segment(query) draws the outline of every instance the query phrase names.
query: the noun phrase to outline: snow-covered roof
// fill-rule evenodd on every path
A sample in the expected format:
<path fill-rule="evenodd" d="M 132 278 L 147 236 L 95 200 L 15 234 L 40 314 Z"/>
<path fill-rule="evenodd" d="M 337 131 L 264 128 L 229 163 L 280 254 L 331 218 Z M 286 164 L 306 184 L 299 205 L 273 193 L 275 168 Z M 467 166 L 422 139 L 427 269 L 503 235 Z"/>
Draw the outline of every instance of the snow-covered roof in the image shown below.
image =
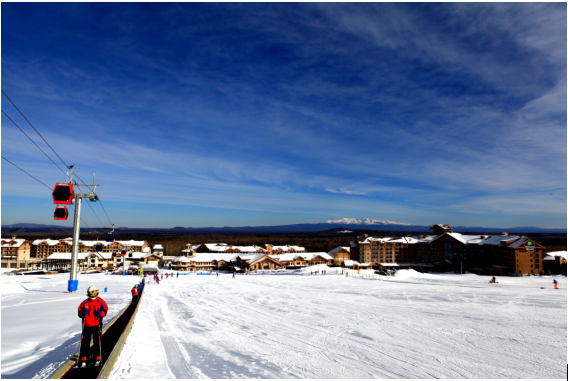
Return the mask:
<path fill-rule="evenodd" d="M 464 244 L 477 244 L 481 242 L 485 239 L 485 236 L 477 235 L 464 235 L 460 233 L 449 232 L 445 233 L 445 234 L 452 237 L 460 242 Z"/>
<path fill-rule="evenodd" d="M 155 244 L 153 248 L 154 250 L 159 249 L 163 249 L 163 246 L 160 244 Z"/>
<path fill-rule="evenodd" d="M 243 253 L 252 253 L 257 252 L 260 250 L 263 252 L 267 251 L 266 249 L 258 246 L 231 246 L 226 249 L 228 250 L 238 250 Z"/>
<path fill-rule="evenodd" d="M 114 241 L 117 242 L 123 246 L 143 246 L 145 242 L 146 241 L 140 241 L 131 240 L 127 241 Z"/>
<path fill-rule="evenodd" d="M 209 251 L 218 252 L 223 252 L 227 250 L 229 246 L 227 244 L 223 243 L 204 243 L 204 244 L 197 246 L 196 249 L 200 247 L 201 246 L 205 246 Z"/>
<path fill-rule="evenodd" d="M 31 243 L 34 245 L 38 245 L 42 243 L 45 243 L 50 246 L 54 246 L 58 244 L 60 241 L 60 240 L 42 239 L 37 239 L 39 240 L 35 240 Z M 70 244 L 70 242 L 66 242 L 64 243 Z"/>
<path fill-rule="evenodd" d="M 128 253 L 128 254 L 124 256 L 124 258 L 129 259 L 143 259 L 147 258 L 151 256 L 156 256 L 155 254 L 147 252 L 131 252 L 133 253 Z"/>
<path fill-rule="evenodd" d="M 553 256 L 547 255 L 549 256 L 544 256 L 543 261 L 555 261 L 555 257 Z"/>
<path fill-rule="evenodd" d="M 266 255 L 264 254 L 237 254 L 236 256 L 235 254 L 235 259 L 238 257 L 242 260 L 248 261 L 250 263 Z"/>
<path fill-rule="evenodd" d="M 281 262 L 286 262 L 293 261 L 299 258 L 304 261 L 304 253 L 283 253 L 285 254 L 271 255 L 269 256 Z"/>
<path fill-rule="evenodd" d="M 26 243 L 26 239 L 2 239 L 1 242 L 1 247 L 4 248 L 14 248 L 21 247 L 21 246 L 25 241 Z"/>
<path fill-rule="evenodd" d="M 319 256 L 326 260 L 332 260 L 333 258 L 328 254 L 324 252 L 313 252 L 311 253 L 302 253 L 302 257 L 304 257 L 308 261 L 313 259 L 318 256 Z"/>
<path fill-rule="evenodd" d="M 336 247 L 336 248 L 332 250 L 329 253 L 328 251 L 328 255 L 332 255 L 336 253 L 341 250 L 344 250 L 348 252 L 350 251 L 350 248 L 348 247 Z"/>
<path fill-rule="evenodd" d="M 502 241 L 503 242 L 507 242 L 517 240 L 522 237 L 518 236 L 513 236 L 498 235 L 494 236 L 489 236 L 478 244 L 481 245 L 500 245 Z"/>
<path fill-rule="evenodd" d="M 54 253 L 47 257 L 48 260 L 67 260 L 71 261 L 72 253 Z M 100 257 L 99 253 L 94 253 L 91 252 L 87 253 L 77 253 L 77 256 L 78 260 L 83 260 L 90 256 L 95 255 Z"/>
<path fill-rule="evenodd" d="M 305 251 L 305 247 L 303 247 L 291 245 L 277 246 L 269 244 L 266 244 L 265 247 L 271 246 L 273 251 L 280 251 L 278 250 L 285 251 L 292 251 L 290 250 L 299 251 Z"/>
<path fill-rule="evenodd" d="M 221 261 L 221 260 L 229 262 L 229 261 L 233 261 L 238 257 L 243 257 L 242 254 L 229 253 L 229 254 L 205 253 L 199 253 L 194 256 L 196 257 L 191 257 L 179 256 L 172 259 L 172 262 L 180 262 L 184 263 L 197 262 L 206 262 Z M 252 255 L 261 257 L 263 255 Z"/>
<path fill-rule="evenodd" d="M 547 255 L 553 257 L 561 257 L 565 259 L 567 259 L 568 255 L 567 256 L 567 251 L 558 251 L 554 252 L 548 252 Z"/>
<path fill-rule="evenodd" d="M 343 262 L 345 266 L 349 267 L 355 265 L 360 265 L 360 263 L 356 261 L 352 260 L 344 260 L 344 262 Z"/>
<path fill-rule="evenodd" d="M 520 239 L 512 243 L 507 247 L 509 248 L 515 248 L 521 245 L 528 240 L 525 239 Z"/>
<path fill-rule="evenodd" d="M 108 246 L 109 244 L 109 243 L 105 241 L 87 240 L 80 240 L 79 242 L 83 244 L 85 246 L 90 247 L 94 246 L 98 244 L 102 244 L 104 246 Z"/>

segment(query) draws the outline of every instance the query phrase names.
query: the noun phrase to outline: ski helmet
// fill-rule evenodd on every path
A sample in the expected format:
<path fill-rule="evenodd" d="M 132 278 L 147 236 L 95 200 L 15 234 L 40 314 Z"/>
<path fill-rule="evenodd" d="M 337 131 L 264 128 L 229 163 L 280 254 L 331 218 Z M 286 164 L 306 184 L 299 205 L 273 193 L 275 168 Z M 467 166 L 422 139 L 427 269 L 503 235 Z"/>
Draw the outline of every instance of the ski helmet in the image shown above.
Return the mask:
<path fill-rule="evenodd" d="M 99 293 L 99 291 L 97 287 L 95 286 L 90 286 L 87 291 L 87 296 L 92 297 L 97 297 Z"/>

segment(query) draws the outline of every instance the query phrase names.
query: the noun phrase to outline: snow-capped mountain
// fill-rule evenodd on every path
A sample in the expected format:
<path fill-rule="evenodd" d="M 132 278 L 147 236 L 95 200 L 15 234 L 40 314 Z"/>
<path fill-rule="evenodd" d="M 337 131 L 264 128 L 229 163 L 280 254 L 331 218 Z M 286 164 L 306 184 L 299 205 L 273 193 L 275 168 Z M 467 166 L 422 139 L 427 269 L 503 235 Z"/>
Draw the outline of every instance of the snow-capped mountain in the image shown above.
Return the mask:
<path fill-rule="evenodd" d="M 396 225 L 413 226 L 413 224 L 394 222 L 395 221 L 377 219 L 363 218 L 359 219 L 355 218 L 339 218 L 341 219 L 336 219 L 315 223 L 318 224 L 334 224 L 357 225 Z"/>

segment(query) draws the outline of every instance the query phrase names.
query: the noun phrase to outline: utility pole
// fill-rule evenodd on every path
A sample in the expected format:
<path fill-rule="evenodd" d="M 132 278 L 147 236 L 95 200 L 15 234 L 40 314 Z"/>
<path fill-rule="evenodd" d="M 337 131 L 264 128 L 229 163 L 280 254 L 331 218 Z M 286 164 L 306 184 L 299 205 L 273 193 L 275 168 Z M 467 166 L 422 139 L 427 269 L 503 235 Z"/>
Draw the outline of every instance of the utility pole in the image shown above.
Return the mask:
<path fill-rule="evenodd" d="M 74 223 L 72 249 L 70 279 L 68 283 L 68 291 L 71 293 L 77 291 L 78 287 L 77 271 L 78 269 L 78 253 L 80 230 L 80 219 L 82 200 L 84 198 L 88 198 L 91 202 L 100 200 L 94 192 L 98 184 L 74 184 L 78 186 L 82 186 L 93 187 L 93 190 L 87 193 L 75 193 L 75 206 Z M 71 174 L 71 178 L 70 182 L 72 183 L 73 179 L 73 166 L 70 166 Z"/>

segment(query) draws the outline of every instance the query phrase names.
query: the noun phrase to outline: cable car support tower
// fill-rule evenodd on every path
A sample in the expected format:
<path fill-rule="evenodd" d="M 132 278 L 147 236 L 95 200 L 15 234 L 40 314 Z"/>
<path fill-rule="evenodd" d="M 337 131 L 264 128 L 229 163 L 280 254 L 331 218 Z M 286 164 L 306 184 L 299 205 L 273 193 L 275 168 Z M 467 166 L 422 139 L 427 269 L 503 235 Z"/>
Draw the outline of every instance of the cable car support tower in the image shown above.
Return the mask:
<path fill-rule="evenodd" d="M 79 184 L 75 183 L 76 186 L 88 186 L 90 191 L 87 193 L 73 192 L 72 188 L 73 182 L 73 165 L 68 167 L 70 169 L 71 173 L 70 179 L 60 186 L 71 188 L 69 202 L 74 195 L 75 205 L 74 222 L 72 246 L 71 266 L 70 275 L 70 279 L 68 283 L 68 291 L 71 293 L 76 292 L 78 288 L 78 281 L 77 277 L 78 267 L 78 252 L 80 231 L 81 211 L 82 199 L 85 198 L 92 202 L 99 201 L 99 197 L 95 194 L 95 189 L 100 185 L 96 184 Z M 55 194 L 58 188 L 59 182 L 54 190 L 54 202 L 57 202 Z"/>

